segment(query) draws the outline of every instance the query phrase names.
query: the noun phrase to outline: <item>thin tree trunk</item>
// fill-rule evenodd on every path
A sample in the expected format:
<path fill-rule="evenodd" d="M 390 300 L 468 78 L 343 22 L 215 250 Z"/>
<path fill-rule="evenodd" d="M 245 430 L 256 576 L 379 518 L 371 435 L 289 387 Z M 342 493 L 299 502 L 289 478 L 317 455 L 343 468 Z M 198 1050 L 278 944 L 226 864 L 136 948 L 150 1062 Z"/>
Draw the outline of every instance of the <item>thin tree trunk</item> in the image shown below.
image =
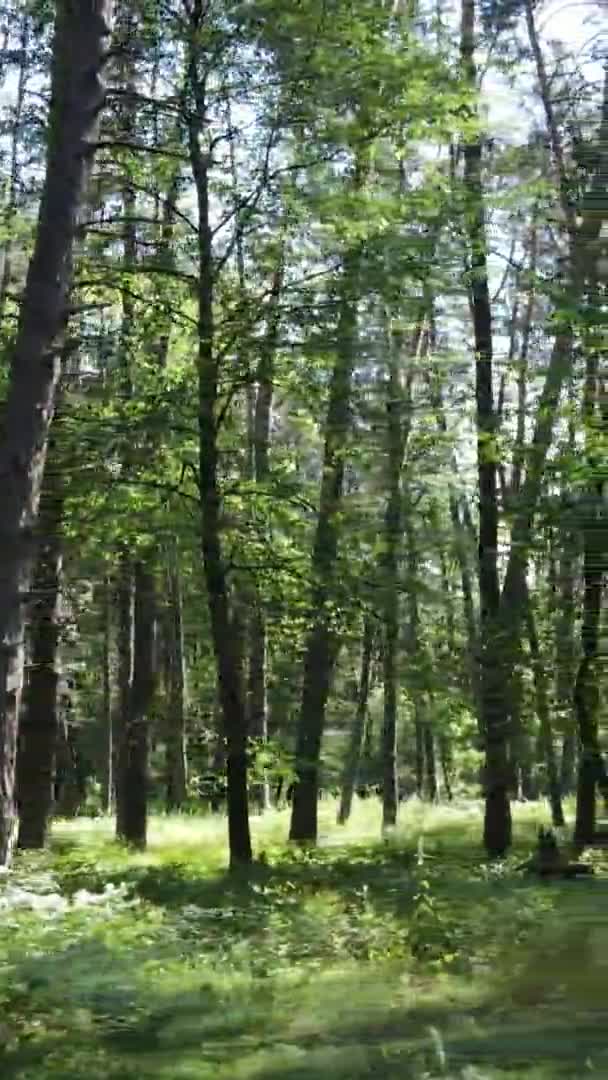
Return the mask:
<path fill-rule="evenodd" d="M 282 241 L 271 289 L 267 331 L 259 359 L 256 381 L 257 389 L 253 411 L 252 439 L 253 443 L 253 472 L 256 485 L 261 486 L 268 482 L 270 473 L 269 462 L 271 411 L 274 388 L 274 368 L 280 321 L 279 303 L 283 284 L 284 262 Z M 266 616 L 261 596 L 257 594 L 255 598 L 249 624 L 248 717 L 249 734 L 263 746 L 268 740 L 268 711 L 266 685 L 267 643 Z M 261 810 L 270 808 L 270 792 L 268 780 L 265 776 L 254 795 Z"/>
<path fill-rule="evenodd" d="M 102 729 L 104 740 L 104 749 L 102 769 L 102 789 L 101 798 L 103 811 L 108 814 L 112 813 L 114 790 L 114 741 L 112 695 L 112 592 L 109 576 L 103 582 L 102 601 L 103 668 L 102 677 Z"/>
<path fill-rule="evenodd" d="M 18 202 L 18 189 L 20 168 L 19 163 L 19 148 L 22 136 L 24 104 L 29 70 L 29 45 L 31 13 L 26 10 L 22 15 L 19 39 L 20 60 L 15 103 L 12 115 L 8 200 L 3 212 L 3 225 L 6 235 L 3 253 L 2 273 L 0 281 L 0 321 L 3 319 L 7 296 L 11 281 L 13 241 L 12 230 Z"/>
<path fill-rule="evenodd" d="M 128 765 L 127 735 L 130 715 L 134 662 L 134 576 L 132 560 L 125 550 L 120 552 L 117 589 L 117 604 L 118 614 L 117 623 L 118 687 L 117 720 L 114 736 L 116 771 L 116 834 L 118 838 L 123 838 L 127 830 L 126 815 L 126 798 L 125 781 Z"/>
<path fill-rule="evenodd" d="M 213 645 L 216 659 L 227 751 L 228 815 L 230 865 L 251 863 L 252 856 L 248 803 L 247 723 L 246 703 L 238 652 L 235 646 L 226 570 L 222 549 L 220 526 L 220 507 L 221 501 L 218 456 L 219 419 L 218 411 L 220 363 L 214 340 L 213 297 L 214 274 L 209 202 L 208 158 L 203 149 L 201 140 L 207 121 L 204 78 L 199 71 L 199 38 L 204 19 L 202 0 L 194 0 L 190 11 L 189 82 L 193 98 L 188 125 L 190 162 L 198 202 L 198 264 L 199 280 L 198 303 L 198 360 L 199 450 L 200 487 L 202 513 L 201 530 L 202 557 L 207 590 Z"/>
<path fill-rule="evenodd" d="M 584 532 L 583 573 L 584 590 L 581 632 L 581 656 L 574 688 L 574 704 L 578 727 L 579 747 L 579 762 L 574 842 L 579 851 L 592 841 L 595 829 L 596 811 L 596 787 L 599 781 L 606 798 L 606 777 L 599 745 L 598 722 L 600 695 L 598 666 L 603 587 L 608 563 L 604 540 L 605 530 L 604 463 L 597 460 L 598 427 L 604 439 L 608 428 L 603 411 L 598 408 L 600 394 L 603 390 L 599 381 L 599 361 L 596 341 L 587 340 L 586 375 L 583 414 L 586 425 L 587 465 L 590 475 L 588 490 L 589 507 L 585 512 Z"/>
<path fill-rule="evenodd" d="M 442 734 L 439 738 L 439 746 L 440 760 L 444 786 L 447 799 L 451 802 L 453 798 L 452 779 L 452 755 L 448 737 Z"/>
<path fill-rule="evenodd" d="M 168 689 L 166 732 L 166 811 L 179 810 L 185 803 L 187 796 L 187 765 L 185 720 L 186 716 L 186 689 L 181 584 L 177 553 L 174 548 L 170 552 L 166 575 L 168 600 L 168 608 L 166 620 L 168 653 L 167 675 Z"/>
<path fill-rule="evenodd" d="M 326 426 L 319 510 L 312 556 L 313 594 L 311 608 L 312 623 L 306 643 L 301 708 L 297 726 L 295 763 L 296 781 L 293 794 L 290 839 L 299 842 L 316 842 L 319 761 L 326 707 L 337 651 L 331 606 L 334 594 L 334 579 L 338 550 L 338 514 L 342 503 L 345 455 L 350 427 L 350 406 L 357 326 L 357 301 L 359 266 L 359 253 L 351 253 L 344 258 L 340 312 L 337 329 L 336 353 L 331 382 Z"/>
<path fill-rule="evenodd" d="M 360 762 L 365 736 L 371 678 L 371 665 L 374 636 L 372 618 L 368 615 L 364 618 L 361 654 L 361 668 L 358 686 L 355 717 L 351 732 L 344 770 L 337 819 L 338 824 L 346 824 L 351 814 L 353 795 L 356 788 Z"/>
<path fill-rule="evenodd" d="M 154 575 L 139 560 L 134 567 L 134 625 L 133 670 L 127 729 L 123 734 L 122 767 L 119 779 L 118 802 L 119 838 L 132 847 L 142 850 L 146 847 L 150 710 L 156 686 L 156 625 L 157 617 Z"/>
<path fill-rule="evenodd" d="M 4 409 L 2 437 L 0 443 L 0 500 L 2 507 L 0 549 L 0 865 L 9 863 L 15 834 L 15 766 L 19 711 L 23 680 L 24 598 L 29 591 L 34 557 L 33 532 L 37 516 L 48 441 L 60 371 L 60 340 L 68 315 L 68 302 L 72 281 L 72 252 L 79 208 L 93 158 L 92 145 L 96 141 L 99 115 L 105 98 L 101 75 L 106 56 L 109 0 L 60 1 L 57 8 L 51 79 L 51 104 L 45 181 L 40 206 L 34 251 L 29 265 L 12 359 L 8 394 Z"/>
<path fill-rule="evenodd" d="M 555 632 L 555 663 L 556 667 L 555 686 L 558 715 L 563 736 L 560 773 L 562 795 L 570 794 L 575 788 L 576 742 L 576 719 L 573 709 L 573 690 L 576 675 L 575 626 L 575 583 L 577 572 L 578 556 L 576 538 L 572 525 L 567 520 L 566 494 L 565 489 L 561 492 L 563 506 L 558 534 L 560 546 L 557 583 L 559 599 Z M 575 453 L 575 426 L 572 420 L 570 426 L 569 451 Z"/>
<path fill-rule="evenodd" d="M 48 464 L 45 472 L 38 525 L 39 545 L 33 584 L 33 605 L 30 617 L 29 635 L 31 644 L 30 668 L 20 725 L 17 764 L 17 799 L 19 811 L 18 845 L 23 849 L 41 848 L 46 845 L 53 802 L 53 785 L 58 728 L 59 641 L 61 628 L 61 585 L 63 560 L 61 530 L 63 511 L 63 487 L 60 466 L 51 437 Z"/>
<path fill-rule="evenodd" d="M 499 631 L 500 591 L 497 558 L 498 536 L 498 508 L 496 474 L 496 420 L 493 397 L 493 355 L 491 303 L 488 282 L 486 226 L 482 176 L 482 140 L 477 136 L 464 144 L 464 182 L 468 200 L 467 221 L 470 255 L 470 292 L 475 348 L 479 506 L 479 571 L 481 648 L 480 683 L 481 722 L 485 740 L 485 801 L 484 842 L 489 856 L 502 856 L 511 844 L 511 817 L 508 790 L 507 739 L 508 721 L 504 670 Z M 462 0 L 461 58 L 467 84 L 472 91 L 476 90 L 477 76 L 474 53 L 475 27 L 475 0 Z"/>
<path fill-rule="evenodd" d="M 535 688 L 536 708 L 539 724 L 539 740 L 547 773 L 547 789 L 554 827 L 562 827 L 565 823 L 561 798 L 561 788 L 558 764 L 555 751 L 550 713 L 548 682 L 542 659 L 531 598 L 527 594 L 527 626 Z"/>
<path fill-rule="evenodd" d="M 382 739 L 382 779 L 383 807 L 382 830 L 396 826 L 399 798 L 397 760 L 397 725 L 399 690 L 399 571 L 402 516 L 401 474 L 404 450 L 404 395 L 401 383 L 400 360 L 397 341 L 389 328 L 389 339 L 387 344 L 388 364 L 388 376 L 386 410 L 387 417 L 386 482 L 387 498 L 384 527 L 384 556 L 382 562 L 384 623 L 383 670 L 384 705 Z M 411 395 L 411 377 L 408 381 L 408 399 Z"/>
<path fill-rule="evenodd" d="M 437 802 L 439 792 L 436 766 L 435 739 L 431 722 L 427 717 L 425 721 L 423 731 L 425 759 L 425 787 L 427 799 L 431 802 Z"/>

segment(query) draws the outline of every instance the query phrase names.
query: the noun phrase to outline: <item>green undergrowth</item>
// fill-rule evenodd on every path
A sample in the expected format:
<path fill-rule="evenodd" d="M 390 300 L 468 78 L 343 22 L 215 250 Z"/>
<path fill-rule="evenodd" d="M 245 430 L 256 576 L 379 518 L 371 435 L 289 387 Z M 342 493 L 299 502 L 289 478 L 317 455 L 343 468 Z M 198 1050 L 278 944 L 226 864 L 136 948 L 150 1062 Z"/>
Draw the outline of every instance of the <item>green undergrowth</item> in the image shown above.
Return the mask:
<path fill-rule="evenodd" d="M 412 800 L 394 837 L 379 843 L 379 808 L 360 802 L 347 829 L 334 827 L 335 805 L 321 805 L 322 844 L 312 853 L 285 848 L 287 814 L 275 812 L 253 823 L 258 864 L 248 873 L 225 873 L 225 821 L 207 818 L 155 818 L 146 854 L 129 854 L 113 843 L 110 821 L 57 823 L 50 853 L 18 857 L 13 871 L 0 877 L 0 1077 L 21 1080 L 355 1080 L 365 1077 L 407 1080 L 505 1080 L 608 1076 L 608 880 L 598 859 L 595 878 L 547 885 L 517 873 L 516 864 L 533 845 L 536 826 L 547 818 L 543 807 L 530 805 L 516 812 L 517 850 L 501 864 L 487 865 L 479 845 L 481 819 L 479 804 L 427 810 Z"/>

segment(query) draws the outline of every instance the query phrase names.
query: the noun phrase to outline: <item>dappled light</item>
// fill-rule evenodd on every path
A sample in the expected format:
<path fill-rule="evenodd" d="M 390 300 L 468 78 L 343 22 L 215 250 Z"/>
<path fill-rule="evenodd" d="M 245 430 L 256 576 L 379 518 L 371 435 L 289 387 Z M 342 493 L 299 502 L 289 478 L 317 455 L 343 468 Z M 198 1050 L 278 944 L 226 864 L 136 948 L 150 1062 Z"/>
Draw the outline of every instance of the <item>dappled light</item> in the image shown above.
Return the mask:
<path fill-rule="evenodd" d="M 223 845 L 212 820 L 178 817 L 153 818 L 147 854 L 129 854 L 112 839 L 111 822 L 57 822 L 49 856 L 24 856 L 0 882 L 1 927 L 2 1077 L 187 1078 L 238 1077 L 247 1080 L 387 1077 L 537 1078 L 572 1077 L 608 1067 L 605 989 L 608 912 L 608 868 L 599 861 L 589 882 L 546 886 L 515 871 L 514 858 L 500 868 L 485 866 L 474 844 L 481 806 L 433 808 L 412 805 L 389 843 L 369 839 L 381 810 L 367 802 L 356 804 L 348 834 L 332 823 L 328 807 L 326 842 L 308 854 L 278 845 L 275 837 L 282 815 L 267 815 L 253 830 L 255 850 L 266 857 L 247 872 L 225 873 Z M 533 845 L 536 825 L 547 818 L 543 807 L 531 804 L 517 819 L 518 854 Z"/>
<path fill-rule="evenodd" d="M 608 765 L 606 761 L 608 525 L 608 30 L 606 0 L 0 0 L 0 1080 L 577 1080 L 608 1075 Z"/>

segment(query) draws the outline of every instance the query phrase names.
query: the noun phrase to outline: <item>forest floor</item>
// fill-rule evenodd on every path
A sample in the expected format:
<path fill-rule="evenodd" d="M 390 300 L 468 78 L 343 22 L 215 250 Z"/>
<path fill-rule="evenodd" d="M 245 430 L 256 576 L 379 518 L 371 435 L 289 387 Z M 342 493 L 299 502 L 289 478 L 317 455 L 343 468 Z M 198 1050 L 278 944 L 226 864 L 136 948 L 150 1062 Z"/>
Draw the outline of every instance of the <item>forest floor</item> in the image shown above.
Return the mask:
<path fill-rule="evenodd" d="M 335 805 L 321 803 L 323 845 L 309 856 L 285 849 L 288 813 L 274 812 L 254 822 L 256 850 L 265 860 L 247 875 L 225 875 L 225 821 L 208 818 L 153 818 L 147 854 L 127 854 L 112 842 L 110 821 L 57 822 L 50 854 L 18 857 L 14 869 L 0 877 L 0 1077 L 4 1080 L 360 1080 L 366 1076 L 390 1080 L 520 1080 L 608 1077 L 608 864 L 586 880 L 550 884 L 527 878 L 514 867 L 533 848 L 536 828 L 547 819 L 545 806 L 531 805 L 516 810 L 517 851 L 499 867 L 487 866 L 480 848 L 481 808 L 476 804 L 425 810 L 414 801 L 403 809 L 401 827 L 389 842 L 378 843 L 380 807 L 360 802 L 346 830 L 334 826 Z"/>

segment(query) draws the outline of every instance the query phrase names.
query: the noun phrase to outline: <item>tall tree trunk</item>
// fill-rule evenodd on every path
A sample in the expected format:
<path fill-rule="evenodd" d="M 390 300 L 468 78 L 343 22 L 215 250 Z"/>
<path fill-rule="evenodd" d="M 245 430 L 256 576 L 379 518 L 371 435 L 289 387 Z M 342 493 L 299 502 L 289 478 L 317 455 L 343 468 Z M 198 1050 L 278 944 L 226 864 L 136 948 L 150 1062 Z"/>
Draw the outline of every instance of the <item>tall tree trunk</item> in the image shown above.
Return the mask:
<path fill-rule="evenodd" d="M 357 301 L 360 256 L 352 251 L 343 260 L 340 312 L 336 334 L 336 352 L 330 387 L 323 457 L 323 468 L 318 516 L 312 555 L 312 587 L 311 624 L 306 643 L 301 707 L 297 726 L 295 764 L 296 780 L 293 794 L 290 839 L 299 842 L 316 842 L 319 762 L 326 706 L 337 653 L 337 644 L 331 607 L 335 592 L 335 577 L 339 538 L 338 515 L 342 503 L 345 457 L 350 427 L 350 407 L 357 327 Z"/>
<path fill-rule="evenodd" d="M 387 421 L 386 468 L 386 483 L 387 497 L 384 526 L 384 553 L 382 563 L 384 624 L 383 659 L 383 678 L 384 700 L 382 742 L 382 781 L 383 807 L 382 830 L 396 826 L 399 798 L 397 760 L 397 726 L 399 691 L 399 604 L 400 592 L 399 571 L 402 519 L 402 501 L 401 478 L 404 449 L 404 394 L 401 382 L 399 339 L 389 328 L 387 345 L 388 371 L 386 410 Z M 411 394 L 411 377 L 408 382 L 408 398 Z"/>
<path fill-rule="evenodd" d="M 102 767 L 102 786 L 101 799 L 103 811 L 108 814 L 112 812 L 114 793 L 114 741 L 112 695 L 112 590 L 109 576 L 103 581 L 102 600 L 102 666 L 102 713 L 101 722 L 104 744 Z"/>
<path fill-rule="evenodd" d="M 439 746 L 440 760 L 443 780 L 446 796 L 448 801 L 452 801 L 453 797 L 452 780 L 452 758 L 451 749 L 448 737 L 443 733 L 439 738 Z"/>
<path fill-rule="evenodd" d="M 361 652 L 361 666 L 357 692 L 356 708 L 354 722 L 352 726 L 342 782 L 337 822 L 342 825 L 348 822 L 351 813 L 353 796 L 357 783 L 360 762 L 365 736 L 371 678 L 371 666 L 374 637 L 372 617 L 367 614 L 364 619 Z"/>
<path fill-rule="evenodd" d="M 72 252 L 79 208 L 93 158 L 92 149 L 105 96 L 101 76 L 106 54 L 105 40 L 108 33 L 109 0 L 60 0 L 57 7 L 51 79 L 51 103 L 45 180 L 40 205 L 34 251 L 29 265 L 13 354 L 0 443 L 0 500 L 2 507 L 0 543 L 0 866 L 9 862 L 15 834 L 15 765 L 19 711 L 23 680 L 24 599 L 30 587 L 34 554 L 33 532 L 37 515 L 48 441 L 60 371 L 60 340 L 68 315 L 68 301 L 72 280 Z"/>
<path fill-rule="evenodd" d="M 192 97 L 188 128 L 190 161 L 198 203 L 198 267 L 199 277 L 198 300 L 198 359 L 199 451 L 200 486 L 202 515 L 201 534 L 203 565 L 207 589 L 212 638 L 218 673 L 219 689 L 227 748 L 228 816 L 230 858 L 231 865 L 251 863 L 252 855 L 248 802 L 247 720 L 245 695 L 238 651 L 235 645 L 226 569 L 222 549 L 220 526 L 221 495 L 218 460 L 219 412 L 218 408 L 220 364 L 214 340 L 213 301 L 214 274 L 209 202 L 208 157 L 201 147 L 207 113 L 204 76 L 198 69 L 205 57 L 200 56 L 199 38 L 204 19 L 202 0 L 194 0 L 190 11 L 189 84 Z"/>
<path fill-rule="evenodd" d="M 17 764 L 17 799 L 19 811 L 18 845 L 22 848 L 43 848 L 46 843 L 53 802 L 53 786 L 58 728 L 59 643 L 61 627 L 61 584 L 63 560 L 61 530 L 63 511 L 63 486 L 59 460 L 54 448 L 54 440 L 51 436 L 48 462 L 44 478 L 37 531 L 39 538 L 38 553 L 32 593 L 33 605 L 31 611 L 29 631 L 31 659 L 29 675 L 20 723 Z"/>
<path fill-rule="evenodd" d="M 2 215 L 4 228 L 6 235 L 3 252 L 2 272 L 0 280 L 0 321 L 3 319 L 7 296 L 10 287 L 12 270 L 13 236 L 12 229 L 18 203 L 18 190 L 20 169 L 19 162 L 19 149 L 23 133 L 23 116 L 29 69 L 29 45 L 31 14 L 27 10 L 22 14 L 19 38 L 20 59 L 15 102 L 12 117 L 10 136 L 11 142 L 8 193 L 8 199 Z"/>
<path fill-rule="evenodd" d="M 432 724 L 428 715 L 425 720 L 423 729 L 425 764 L 425 786 L 427 799 L 431 802 L 436 802 L 438 799 L 439 791 L 436 766 L 435 739 Z"/>
<path fill-rule="evenodd" d="M 134 661 L 134 575 L 132 562 L 128 553 L 124 550 L 120 552 L 117 588 L 117 615 L 118 695 L 116 721 L 114 733 L 115 758 L 116 830 L 117 838 L 123 838 L 126 830 L 126 813 L 124 780 L 127 770 L 127 734 L 131 704 Z"/>
<path fill-rule="evenodd" d="M 598 720 L 600 697 L 598 664 L 604 576 L 608 568 L 608 558 L 605 546 L 605 508 L 604 483 L 605 463 L 597 456 L 598 432 L 605 438 L 608 427 L 608 417 L 600 407 L 600 395 L 605 391 L 599 380 L 599 364 L 597 342 L 588 339 L 583 416 L 586 425 L 587 463 L 589 474 L 587 506 L 584 513 L 584 531 L 583 574 L 584 590 L 581 632 L 581 657 L 574 687 L 574 704 L 578 727 L 579 755 L 575 833 L 575 845 L 579 850 L 592 841 L 596 816 L 596 787 L 599 781 L 606 797 L 606 777 L 599 745 Z"/>
<path fill-rule="evenodd" d="M 133 670 L 127 726 L 122 736 L 121 768 L 117 788 L 117 817 L 119 838 L 129 845 L 141 850 L 145 848 L 147 837 L 147 813 L 150 710 L 155 691 L 157 663 L 156 658 L 156 625 L 157 619 L 155 586 L 153 573 L 139 560 L 134 567 L 134 625 Z"/>
<path fill-rule="evenodd" d="M 573 690 L 576 674 L 575 625 L 575 585 L 578 567 L 578 556 L 576 535 L 568 516 L 565 488 L 562 492 L 562 507 L 558 532 L 560 548 L 557 581 L 559 604 L 556 616 L 555 639 L 555 690 L 560 729 L 563 733 L 560 780 L 562 795 L 570 794 L 575 787 L 576 743 L 576 719 L 573 708 Z M 575 453 L 575 425 L 572 421 L 570 425 L 569 451 Z"/>
<path fill-rule="evenodd" d="M 481 648 L 480 681 L 481 722 L 485 740 L 485 801 L 484 842 L 489 856 L 502 856 L 511 844 L 511 817 L 508 790 L 507 739 L 508 721 L 505 698 L 504 659 L 501 655 L 499 620 L 500 591 L 497 558 L 498 534 L 498 512 L 496 462 L 496 420 L 493 395 L 493 355 L 491 302 L 488 282 L 486 226 L 482 176 L 482 140 L 477 135 L 464 144 L 464 181 L 468 204 L 466 216 L 470 255 L 470 293 L 473 321 L 475 352 L 479 505 L 479 571 Z M 474 52 L 475 30 L 475 0 L 462 0 L 461 57 L 466 82 L 472 92 L 476 91 L 477 77 Z"/>
<path fill-rule="evenodd" d="M 168 692 L 166 730 L 166 807 L 168 811 L 179 810 L 187 799 L 187 766 L 185 721 L 186 717 L 186 688 L 182 604 L 182 593 L 177 553 L 172 547 L 166 573 L 168 601 L 166 620 L 168 655 L 167 674 Z"/>
<path fill-rule="evenodd" d="M 267 330 L 260 355 L 256 377 L 257 387 L 252 419 L 253 469 L 255 484 L 261 487 L 268 482 L 270 473 L 269 462 L 271 411 L 274 386 L 274 368 L 280 323 L 280 310 L 279 305 L 283 282 L 284 266 L 283 242 L 281 241 L 277 265 L 272 283 L 268 315 Z M 262 745 L 268 741 L 268 713 L 266 688 L 267 642 L 266 618 L 262 598 L 258 593 L 255 598 L 249 621 L 248 689 L 248 724 L 250 736 Z M 265 777 L 254 794 L 260 809 L 268 809 L 270 805 L 269 781 Z"/>
<path fill-rule="evenodd" d="M 526 585 L 527 601 L 527 625 L 536 697 L 536 708 L 539 725 L 539 739 L 547 776 L 547 790 L 551 810 L 553 826 L 562 827 L 565 823 L 562 806 L 560 778 L 554 743 L 550 712 L 548 682 L 542 659 L 532 604 Z"/>

